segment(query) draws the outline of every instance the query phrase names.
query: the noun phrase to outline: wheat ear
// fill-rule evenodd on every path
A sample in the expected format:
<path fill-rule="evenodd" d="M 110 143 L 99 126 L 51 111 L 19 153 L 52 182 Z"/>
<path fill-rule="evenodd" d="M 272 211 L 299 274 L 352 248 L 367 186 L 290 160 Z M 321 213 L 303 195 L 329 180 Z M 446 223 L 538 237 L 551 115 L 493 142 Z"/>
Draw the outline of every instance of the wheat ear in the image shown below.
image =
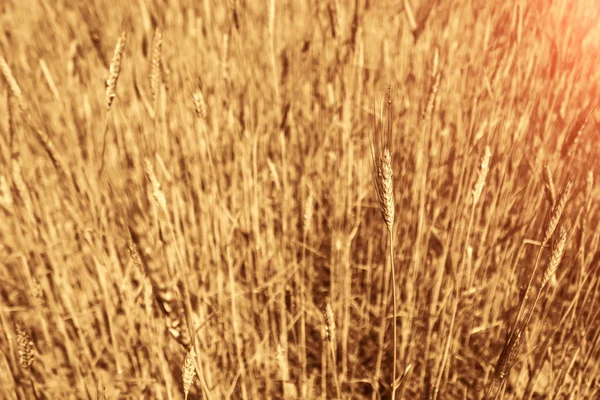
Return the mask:
<path fill-rule="evenodd" d="M 150 82 L 152 99 L 153 103 L 153 107 L 156 108 L 157 104 L 156 102 L 158 94 L 160 81 L 161 81 L 161 68 L 162 46 L 163 41 L 161 27 L 157 27 L 154 34 L 153 43 L 151 63 L 150 74 Z"/>
<path fill-rule="evenodd" d="M 338 400 L 341 398 L 341 391 L 337 375 L 337 369 L 335 347 L 335 337 L 336 328 L 335 319 L 331 304 L 330 302 L 327 302 L 324 313 L 326 335 L 330 350 L 332 359 L 332 367 L 337 397 Z"/>
<path fill-rule="evenodd" d="M 98 174 L 99 178 L 101 176 L 104 169 L 104 161 L 107 144 L 109 117 L 109 111 L 116 95 L 117 83 L 120 75 L 122 58 L 125 48 L 127 36 L 126 30 L 123 30 L 116 44 L 109 68 L 109 74 L 105 83 L 106 87 L 105 96 L 105 100 L 107 108 L 107 112 L 105 120 L 105 128 L 104 130 L 102 147 L 100 159 L 101 163 Z"/>
<path fill-rule="evenodd" d="M 563 257 L 565 251 L 567 235 L 567 230 L 563 227 L 561 227 L 558 239 L 554 244 L 552 248 L 551 255 L 544 273 L 542 281 L 541 288 L 543 289 L 550 279 L 554 276 L 557 269 Z"/>
<path fill-rule="evenodd" d="M 19 355 L 19 364 L 26 374 L 32 389 L 35 400 L 39 398 L 37 393 L 33 376 L 31 373 L 31 366 L 35 360 L 34 353 L 34 343 L 28 330 L 17 323 L 15 326 L 15 331 L 17 335 L 17 348 Z"/>
<path fill-rule="evenodd" d="M 194 361 L 196 357 L 196 353 L 194 347 L 190 347 L 192 348 L 187 352 L 182 370 L 182 378 L 185 400 L 187 400 L 189 392 L 195 376 L 196 372 L 195 373 Z"/>
<path fill-rule="evenodd" d="M 126 44 L 127 34 L 125 30 L 123 30 L 118 40 L 110 63 L 109 70 L 109 75 L 106 81 L 106 97 L 105 99 L 107 107 L 107 110 L 110 110 L 111 106 L 116 95 L 116 90 L 121 68 L 122 58 Z"/>
<path fill-rule="evenodd" d="M 553 207 L 549 218 L 544 230 L 543 243 L 544 245 L 549 241 L 553 234 L 559 222 L 565 207 L 570 197 L 573 187 L 573 181 L 569 180 L 563 190 L 560 196 L 556 202 Z"/>
<path fill-rule="evenodd" d="M 198 89 L 192 93 L 192 97 L 194 108 L 196 115 L 201 121 L 205 121 L 207 117 L 207 108 L 205 100 L 202 91 Z"/>
<path fill-rule="evenodd" d="M 498 387 L 497 397 L 512 367 L 517 361 L 522 352 L 524 340 L 525 330 L 525 326 L 518 326 L 512 334 L 507 339 L 504 345 L 495 368 L 494 377 L 488 391 L 486 398 L 490 396 L 495 387 Z"/>
<path fill-rule="evenodd" d="M 550 207 L 554 207 L 556 200 L 556 190 L 554 184 L 553 178 L 552 177 L 552 173 L 548 164 L 544 165 L 544 186 L 546 195 L 550 204 Z"/>
<path fill-rule="evenodd" d="M 4 57 L 0 54 L 0 69 L 9 87 L 12 94 L 17 100 L 22 111 L 27 109 L 26 104 L 24 100 L 23 94 L 20 87 L 17 82 L 12 72 L 10 67 Z"/>
<path fill-rule="evenodd" d="M 34 345 L 30 335 L 28 331 L 19 324 L 15 324 L 15 329 L 17 336 L 17 347 L 19 355 L 19 361 L 20 365 L 25 371 L 29 371 L 30 368 L 34 360 L 33 351 Z"/>

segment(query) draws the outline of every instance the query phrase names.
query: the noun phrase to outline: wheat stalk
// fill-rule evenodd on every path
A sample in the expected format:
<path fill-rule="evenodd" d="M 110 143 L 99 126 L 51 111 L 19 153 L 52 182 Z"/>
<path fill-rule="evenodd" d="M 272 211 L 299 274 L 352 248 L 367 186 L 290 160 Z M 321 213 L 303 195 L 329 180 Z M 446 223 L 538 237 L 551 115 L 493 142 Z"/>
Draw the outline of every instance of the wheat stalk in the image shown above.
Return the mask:
<path fill-rule="evenodd" d="M 386 225 L 389 239 L 390 275 L 392 287 L 393 319 L 392 317 L 393 339 L 393 360 L 392 383 L 392 400 L 395 399 L 397 340 L 396 328 L 397 308 L 396 285 L 395 272 L 393 254 L 393 227 L 395 215 L 395 207 L 393 191 L 393 175 L 391 149 L 392 129 L 391 87 L 388 91 L 387 118 L 385 122 L 385 128 L 383 128 L 383 115 L 381 115 L 381 123 L 375 120 L 374 138 L 371 144 L 371 153 L 373 164 L 373 174 L 375 189 L 379 203 L 379 207 Z M 382 340 L 385 329 L 385 306 L 384 310 L 380 334 L 380 341 Z M 380 371 L 381 359 L 381 352 L 378 357 L 375 374 L 378 377 Z M 378 126 L 385 130 L 383 133 L 379 131 Z M 383 296 L 387 296 L 386 292 Z"/>
<path fill-rule="evenodd" d="M 573 181 L 569 180 L 563 189 L 559 198 L 550 212 L 550 216 L 548 219 L 544 229 L 543 239 L 536 256 L 532 273 L 531 274 L 527 285 L 525 289 L 525 293 L 517 311 L 514 324 L 515 330 L 526 302 L 528 300 L 534 277 L 535 277 L 543 249 L 552 236 L 561 217 L 572 190 L 573 186 Z M 539 298 L 539 291 L 535 301 Z"/>
<path fill-rule="evenodd" d="M 552 248 L 551 255 L 543 275 L 541 285 L 532 305 L 528 316 L 525 321 L 525 326 L 528 326 L 535 310 L 538 302 L 541 297 L 542 292 L 546 285 L 555 275 L 555 273 L 563 257 L 566 245 L 567 233 L 566 229 L 561 226 L 559 237 L 555 242 Z"/>
<path fill-rule="evenodd" d="M 44 76 L 45 79 L 51 92 L 56 101 L 60 101 L 60 95 L 57 88 L 51 73 L 46 63 L 43 59 L 39 60 L 40 67 Z"/>
<path fill-rule="evenodd" d="M 137 234 L 133 235 L 129 227 L 127 229 L 127 246 L 129 254 L 134 264 L 140 271 L 144 278 L 144 297 L 150 297 L 153 293 L 155 301 L 158 305 L 164 319 L 167 332 L 188 352 L 193 344 L 190 330 L 186 318 L 186 312 L 176 282 L 171 278 L 163 273 L 161 266 L 158 266 L 147 250 L 140 252 L 140 249 L 145 250 L 139 243 L 140 239 Z M 150 303 L 145 299 L 146 307 Z"/>
<path fill-rule="evenodd" d="M 521 313 L 529 295 L 534 277 L 536 273 L 539 261 L 543 247 L 550 239 L 561 217 L 572 190 L 573 185 L 573 181 L 569 180 L 565 186 L 559 198 L 551 211 L 550 217 L 544 231 L 543 241 L 538 251 L 533 270 L 525 290 L 525 295 L 521 302 L 515 318 L 514 327 L 505 345 L 496 370 L 496 374 L 503 382 L 507 372 L 514 362 L 514 358 L 517 357 L 523 332 L 527 327 L 531 319 L 539 299 L 541 295 L 541 291 L 554 274 L 563 256 L 565 248 L 567 234 L 565 229 L 561 228 L 559 238 L 554 244 L 549 262 L 544 273 L 541 287 L 527 316 L 522 324 L 519 323 Z"/>
<path fill-rule="evenodd" d="M 104 159 L 107 146 L 107 142 L 109 127 L 109 111 L 116 95 L 117 83 L 120 75 L 122 59 L 126 44 L 127 37 L 127 33 L 124 28 L 116 44 L 109 68 L 109 75 L 105 83 L 106 88 L 105 95 L 105 100 L 107 108 L 101 154 L 100 158 L 101 162 L 98 174 L 99 178 L 101 176 L 104 169 Z"/>

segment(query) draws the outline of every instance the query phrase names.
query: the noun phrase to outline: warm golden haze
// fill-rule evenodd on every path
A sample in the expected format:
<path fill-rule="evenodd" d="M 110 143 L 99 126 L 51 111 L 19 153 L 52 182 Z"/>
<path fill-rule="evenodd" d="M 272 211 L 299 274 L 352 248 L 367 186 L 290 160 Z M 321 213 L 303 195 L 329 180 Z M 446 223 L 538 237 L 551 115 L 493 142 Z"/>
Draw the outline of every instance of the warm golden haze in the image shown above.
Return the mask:
<path fill-rule="evenodd" d="M 600 9 L 587 0 L 515 0 L 283 1 L 143 0 L 133 1 L 1 0 L 0 11 L 0 399 L 394 399 L 600 399 L 600 161 L 599 58 Z"/>

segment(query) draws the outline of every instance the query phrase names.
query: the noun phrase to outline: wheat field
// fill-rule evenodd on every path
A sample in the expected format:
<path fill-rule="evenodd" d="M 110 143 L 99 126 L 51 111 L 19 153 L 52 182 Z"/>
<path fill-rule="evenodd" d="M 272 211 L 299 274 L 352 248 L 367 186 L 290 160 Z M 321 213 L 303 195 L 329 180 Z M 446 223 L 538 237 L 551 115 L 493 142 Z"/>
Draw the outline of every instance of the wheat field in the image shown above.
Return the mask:
<path fill-rule="evenodd" d="M 600 10 L 593 0 L 400 0 L 246 1 L 140 0 L 136 1 L 2 0 L 0 14 L 0 399 L 600 399 L 600 221 L 599 146 Z"/>

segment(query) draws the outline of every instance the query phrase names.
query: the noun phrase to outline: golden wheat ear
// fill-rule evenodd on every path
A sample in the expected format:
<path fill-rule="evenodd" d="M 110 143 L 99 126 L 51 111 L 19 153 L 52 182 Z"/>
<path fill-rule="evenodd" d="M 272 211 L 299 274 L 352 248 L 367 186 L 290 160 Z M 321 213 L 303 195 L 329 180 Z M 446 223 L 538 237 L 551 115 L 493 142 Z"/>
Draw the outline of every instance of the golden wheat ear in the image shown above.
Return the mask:
<path fill-rule="evenodd" d="M 556 191 L 553 178 L 552 176 L 552 172 L 549 165 L 545 163 L 543 173 L 544 182 L 544 186 L 545 192 L 551 208 L 555 206 L 556 200 Z"/>
<path fill-rule="evenodd" d="M 495 370 L 495 379 L 501 381 L 505 380 L 511 368 L 515 364 L 522 352 L 525 330 L 526 326 L 518 325 L 513 334 L 509 335 L 498 360 Z"/>
<path fill-rule="evenodd" d="M 0 71 L 4 77 L 10 89 L 11 94 L 16 98 L 19 105 L 22 111 L 25 111 L 27 107 L 24 98 L 22 91 L 16 79 L 13 74 L 11 69 L 5 58 L 0 54 Z"/>
<path fill-rule="evenodd" d="M 109 74 L 106 83 L 106 88 L 105 99 L 107 107 L 107 111 L 110 109 L 116 95 L 117 84 L 120 75 L 122 59 L 126 44 L 127 36 L 127 30 L 122 30 L 121 34 L 116 44 L 109 68 Z"/>
<path fill-rule="evenodd" d="M 157 27 L 154 34 L 152 48 L 152 52 L 149 78 L 150 82 L 153 107 L 156 107 L 156 101 L 158 96 L 159 86 L 161 79 L 162 48 L 163 41 L 163 37 L 161 28 Z"/>
<path fill-rule="evenodd" d="M 187 400 L 189 392 L 193 382 L 195 376 L 195 372 L 194 361 L 196 357 L 196 353 L 193 347 L 187 352 L 182 369 L 182 380 L 184 392 L 185 399 Z"/>
<path fill-rule="evenodd" d="M 335 341 L 335 332 L 336 328 L 335 319 L 332 308 L 331 303 L 327 302 L 325 310 L 323 314 L 324 315 L 326 335 L 328 341 L 334 343 Z"/>
<path fill-rule="evenodd" d="M 391 142 L 392 132 L 391 109 L 391 89 L 388 89 L 387 116 L 384 120 L 383 111 L 380 112 L 378 121 L 377 113 L 374 114 L 375 121 L 373 135 L 371 139 L 371 153 L 373 165 L 373 179 L 380 209 L 386 226 L 391 233 L 395 216 L 395 207 L 393 191 L 393 178 L 392 157 Z"/>
<path fill-rule="evenodd" d="M 22 369 L 28 372 L 34 360 L 33 350 L 34 348 L 34 344 L 31 338 L 29 331 L 20 324 L 16 322 L 15 327 L 15 331 L 17 335 L 17 346 L 19 357 L 19 363 Z"/>
<path fill-rule="evenodd" d="M 563 257 L 565 251 L 567 236 L 567 232 L 565 228 L 561 227 L 558 238 L 554 244 L 552 248 L 551 255 L 544 273 L 542 281 L 541 288 L 544 288 L 547 283 L 554 277 L 557 269 Z"/>
<path fill-rule="evenodd" d="M 550 218 L 549 218 L 544 230 L 543 243 L 546 244 L 551 238 L 559 222 L 565 207 L 571 195 L 573 187 L 573 180 L 569 180 L 565 186 L 554 206 L 551 211 Z"/>

